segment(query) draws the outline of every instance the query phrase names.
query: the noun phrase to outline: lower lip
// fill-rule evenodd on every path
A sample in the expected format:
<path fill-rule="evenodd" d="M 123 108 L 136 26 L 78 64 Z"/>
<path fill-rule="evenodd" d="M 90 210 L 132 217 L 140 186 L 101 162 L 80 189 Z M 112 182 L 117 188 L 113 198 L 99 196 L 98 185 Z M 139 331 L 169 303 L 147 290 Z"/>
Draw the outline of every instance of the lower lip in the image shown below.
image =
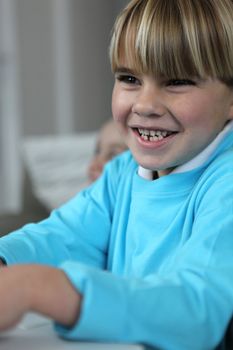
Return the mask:
<path fill-rule="evenodd" d="M 136 135 L 137 139 L 138 142 L 141 147 L 148 149 L 157 149 L 162 147 L 166 145 L 174 138 L 176 134 L 175 133 L 170 135 L 165 138 L 164 138 L 161 140 L 153 141 L 145 140 L 139 135 L 137 131 L 133 130 L 134 135 Z"/>

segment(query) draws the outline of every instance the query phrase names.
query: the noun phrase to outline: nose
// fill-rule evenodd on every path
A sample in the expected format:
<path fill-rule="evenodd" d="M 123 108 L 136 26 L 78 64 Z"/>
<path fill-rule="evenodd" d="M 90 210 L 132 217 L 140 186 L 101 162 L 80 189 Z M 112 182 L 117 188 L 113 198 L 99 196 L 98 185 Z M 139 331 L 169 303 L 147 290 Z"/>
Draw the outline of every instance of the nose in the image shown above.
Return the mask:
<path fill-rule="evenodd" d="M 132 112 L 140 116 L 151 117 L 159 117 L 163 116 L 166 112 L 166 110 L 164 102 L 163 94 L 160 88 L 154 83 L 149 83 L 143 86 L 142 85 L 135 100 L 135 102 L 132 107 Z"/>

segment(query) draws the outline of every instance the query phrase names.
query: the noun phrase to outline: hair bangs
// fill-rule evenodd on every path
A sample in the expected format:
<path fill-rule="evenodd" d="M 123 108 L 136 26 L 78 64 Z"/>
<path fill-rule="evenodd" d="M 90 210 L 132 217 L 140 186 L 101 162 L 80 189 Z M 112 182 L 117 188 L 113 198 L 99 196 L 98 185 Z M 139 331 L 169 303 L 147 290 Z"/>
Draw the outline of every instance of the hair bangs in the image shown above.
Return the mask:
<path fill-rule="evenodd" d="M 142 73 L 147 73 L 152 74 L 157 77 L 178 78 L 186 78 L 190 77 L 203 78 L 209 77 L 218 78 L 227 82 L 232 82 L 233 72 L 233 46 L 232 12 L 228 14 L 229 23 L 222 24 L 219 19 L 224 11 L 228 13 L 232 9 L 232 5 L 217 7 L 220 14 L 215 11 L 211 5 L 212 0 L 203 1 L 191 0 L 133 0 L 129 4 L 118 18 L 115 25 L 110 47 L 110 55 L 113 72 L 123 65 Z M 222 0 L 227 4 L 229 1 Z"/>

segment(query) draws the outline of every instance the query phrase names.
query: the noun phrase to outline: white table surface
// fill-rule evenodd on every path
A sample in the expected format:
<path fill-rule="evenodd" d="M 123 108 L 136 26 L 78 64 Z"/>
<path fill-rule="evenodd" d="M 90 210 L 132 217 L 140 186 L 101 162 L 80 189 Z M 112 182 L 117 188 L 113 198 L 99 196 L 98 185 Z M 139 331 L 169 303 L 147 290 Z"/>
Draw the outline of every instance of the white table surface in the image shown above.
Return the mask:
<path fill-rule="evenodd" d="M 97 343 L 92 343 L 71 341 L 67 341 L 59 338 L 55 332 L 54 333 L 52 322 L 47 319 L 42 317 L 35 314 L 27 314 L 18 326 L 13 329 L 9 331 L 0 333 L 0 349 L 3 350 L 69 350 L 142 350 L 145 348 L 140 345 L 115 344 Z"/>

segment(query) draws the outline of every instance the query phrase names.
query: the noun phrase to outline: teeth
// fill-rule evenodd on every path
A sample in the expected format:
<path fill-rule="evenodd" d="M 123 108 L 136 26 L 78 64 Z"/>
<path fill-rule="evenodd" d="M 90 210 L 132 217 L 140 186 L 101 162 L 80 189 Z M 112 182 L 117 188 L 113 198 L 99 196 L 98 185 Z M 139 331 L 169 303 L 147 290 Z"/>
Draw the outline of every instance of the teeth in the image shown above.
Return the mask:
<path fill-rule="evenodd" d="M 154 130 L 143 129 L 139 128 L 138 130 L 141 137 L 145 140 L 156 141 L 161 140 L 171 134 L 172 133 L 168 131 Z"/>

